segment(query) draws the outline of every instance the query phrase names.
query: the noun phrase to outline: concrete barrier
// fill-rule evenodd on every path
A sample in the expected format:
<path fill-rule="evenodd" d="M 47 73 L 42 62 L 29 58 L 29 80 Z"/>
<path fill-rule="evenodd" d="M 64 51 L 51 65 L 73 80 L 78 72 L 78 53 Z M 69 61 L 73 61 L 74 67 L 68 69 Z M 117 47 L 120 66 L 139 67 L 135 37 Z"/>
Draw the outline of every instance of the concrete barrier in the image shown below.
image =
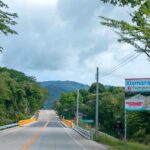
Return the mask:
<path fill-rule="evenodd" d="M 5 129 L 14 127 L 18 126 L 18 123 L 13 123 L 15 124 L 4 125 L 6 126 L 0 126 L 0 130 L 4 130 Z"/>
<path fill-rule="evenodd" d="M 63 119 L 63 121 L 62 119 L 63 123 L 65 123 L 68 127 L 72 128 L 73 126 L 73 122 L 72 121 Z"/>
<path fill-rule="evenodd" d="M 4 130 L 5 129 L 14 127 L 18 126 L 22 126 L 36 121 L 36 119 L 32 117 L 31 119 L 21 120 L 17 123 L 7 125 L 1 126 L 0 125 L 0 130 Z"/>
<path fill-rule="evenodd" d="M 18 123 L 19 126 L 23 126 L 27 124 L 32 123 L 36 121 L 36 119 L 32 118 L 33 119 L 22 120 L 21 119 Z"/>

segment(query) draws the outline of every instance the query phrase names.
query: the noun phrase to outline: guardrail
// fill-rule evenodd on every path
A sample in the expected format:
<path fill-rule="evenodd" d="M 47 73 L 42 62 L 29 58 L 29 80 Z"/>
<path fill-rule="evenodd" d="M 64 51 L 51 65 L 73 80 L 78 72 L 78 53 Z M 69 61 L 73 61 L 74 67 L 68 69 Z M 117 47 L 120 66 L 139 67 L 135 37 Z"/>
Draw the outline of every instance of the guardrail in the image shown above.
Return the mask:
<path fill-rule="evenodd" d="M 93 132 L 92 131 L 86 130 L 78 126 L 75 125 L 74 124 L 73 129 L 84 137 L 90 140 L 93 140 Z"/>
<path fill-rule="evenodd" d="M 63 124 L 64 123 L 69 127 L 70 127 L 76 131 L 77 132 L 84 137 L 88 139 L 93 140 L 93 135 L 94 135 L 92 131 L 86 130 L 78 126 L 74 125 L 74 123 L 72 121 L 63 119 L 62 122 L 63 120 Z"/>
<path fill-rule="evenodd" d="M 36 119 L 29 119 L 25 120 L 20 120 L 18 123 L 19 126 L 24 126 L 25 125 L 36 121 Z"/>
<path fill-rule="evenodd" d="M 18 126 L 18 123 L 13 123 L 15 124 L 4 125 L 6 126 L 0 126 L 0 130 L 2 130 L 13 127 Z"/>

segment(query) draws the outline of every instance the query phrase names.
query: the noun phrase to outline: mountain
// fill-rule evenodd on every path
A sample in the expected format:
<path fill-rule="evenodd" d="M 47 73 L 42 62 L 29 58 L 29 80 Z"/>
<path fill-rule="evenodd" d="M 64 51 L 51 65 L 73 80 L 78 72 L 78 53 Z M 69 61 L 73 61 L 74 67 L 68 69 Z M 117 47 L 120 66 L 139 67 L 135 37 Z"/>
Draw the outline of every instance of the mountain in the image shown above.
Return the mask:
<path fill-rule="evenodd" d="M 60 95 L 61 95 L 61 93 L 65 92 L 76 91 L 78 89 L 88 89 L 89 87 L 89 86 L 84 84 L 72 81 L 46 81 L 42 82 L 39 82 L 40 85 L 45 88 L 49 91 L 49 96 L 47 101 L 45 102 L 44 107 L 46 109 L 51 108 L 56 100 L 58 100 Z"/>

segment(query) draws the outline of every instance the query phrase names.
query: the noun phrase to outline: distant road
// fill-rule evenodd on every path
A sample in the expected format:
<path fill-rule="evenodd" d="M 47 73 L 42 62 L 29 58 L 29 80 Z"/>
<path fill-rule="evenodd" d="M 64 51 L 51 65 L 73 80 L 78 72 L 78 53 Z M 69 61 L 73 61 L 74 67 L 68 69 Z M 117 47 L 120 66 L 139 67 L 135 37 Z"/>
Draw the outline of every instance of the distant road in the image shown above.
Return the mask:
<path fill-rule="evenodd" d="M 39 114 L 39 117 L 38 121 L 28 126 L 23 127 L 19 127 L 2 131 L 0 133 L 0 150 L 108 150 L 106 147 L 90 140 L 87 140 L 70 128 L 66 128 L 61 122 L 55 111 L 51 110 L 41 110 Z"/>

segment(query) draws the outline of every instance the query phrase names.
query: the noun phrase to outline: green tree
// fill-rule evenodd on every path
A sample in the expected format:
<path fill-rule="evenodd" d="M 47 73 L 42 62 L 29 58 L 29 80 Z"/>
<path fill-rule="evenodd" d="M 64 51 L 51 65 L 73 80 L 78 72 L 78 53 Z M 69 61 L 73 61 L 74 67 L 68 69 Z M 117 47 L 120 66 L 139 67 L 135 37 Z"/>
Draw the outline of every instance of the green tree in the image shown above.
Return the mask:
<path fill-rule="evenodd" d="M 90 86 L 89 91 L 91 93 L 96 93 L 96 83 L 94 83 Z M 100 93 L 105 91 L 105 89 L 104 84 L 103 86 L 100 82 L 99 84 L 99 91 Z"/>
<path fill-rule="evenodd" d="M 31 116 L 32 115 L 43 106 L 43 104 L 47 98 L 48 93 L 46 92 L 48 91 L 42 88 L 41 88 L 33 77 L 29 77 L 24 74 L 24 73 L 14 70 L 0 67 L 0 121 L 0 125 L 8 124 L 11 123 L 16 122 L 16 115 L 20 116 L 19 117 L 19 119 L 24 119 Z"/>
<path fill-rule="evenodd" d="M 120 4 L 118 5 L 123 6 L 127 5 L 133 7 L 137 6 L 138 5 L 139 5 L 145 1 L 146 0 L 100 0 L 103 1 L 105 3 L 110 3 L 114 5 Z"/>
<path fill-rule="evenodd" d="M 17 32 L 11 28 L 13 26 L 17 24 L 15 20 L 14 19 L 18 17 L 16 13 L 10 13 L 7 11 L 5 10 L 9 8 L 7 4 L 6 4 L 2 1 L 0 0 L 0 34 L 8 35 L 9 34 L 17 34 Z M 2 51 L 2 49 L 4 48 L 0 47 L 0 51 Z"/>
<path fill-rule="evenodd" d="M 68 119 L 73 119 L 74 116 L 75 118 L 76 110 L 76 103 L 77 93 L 75 92 L 69 92 L 61 94 L 59 101 L 60 102 L 57 102 L 55 107 L 59 114 L 59 115 L 63 116 Z M 81 95 L 80 94 L 79 101 L 79 110 L 82 110 L 83 99 Z"/>
<path fill-rule="evenodd" d="M 126 0 L 128 1 L 122 0 L 100 0 L 107 3 L 108 2 L 114 5 L 127 6 L 125 5 L 132 7 L 136 7 L 136 11 L 133 11 L 130 15 L 131 23 L 129 23 L 123 20 L 119 21 L 114 19 L 101 16 L 101 24 L 106 26 L 114 28 L 116 31 L 116 33 L 121 37 L 117 40 L 120 42 L 125 42 L 135 47 L 135 51 L 139 52 L 140 53 L 145 53 L 149 59 L 150 57 L 150 0 Z"/>

